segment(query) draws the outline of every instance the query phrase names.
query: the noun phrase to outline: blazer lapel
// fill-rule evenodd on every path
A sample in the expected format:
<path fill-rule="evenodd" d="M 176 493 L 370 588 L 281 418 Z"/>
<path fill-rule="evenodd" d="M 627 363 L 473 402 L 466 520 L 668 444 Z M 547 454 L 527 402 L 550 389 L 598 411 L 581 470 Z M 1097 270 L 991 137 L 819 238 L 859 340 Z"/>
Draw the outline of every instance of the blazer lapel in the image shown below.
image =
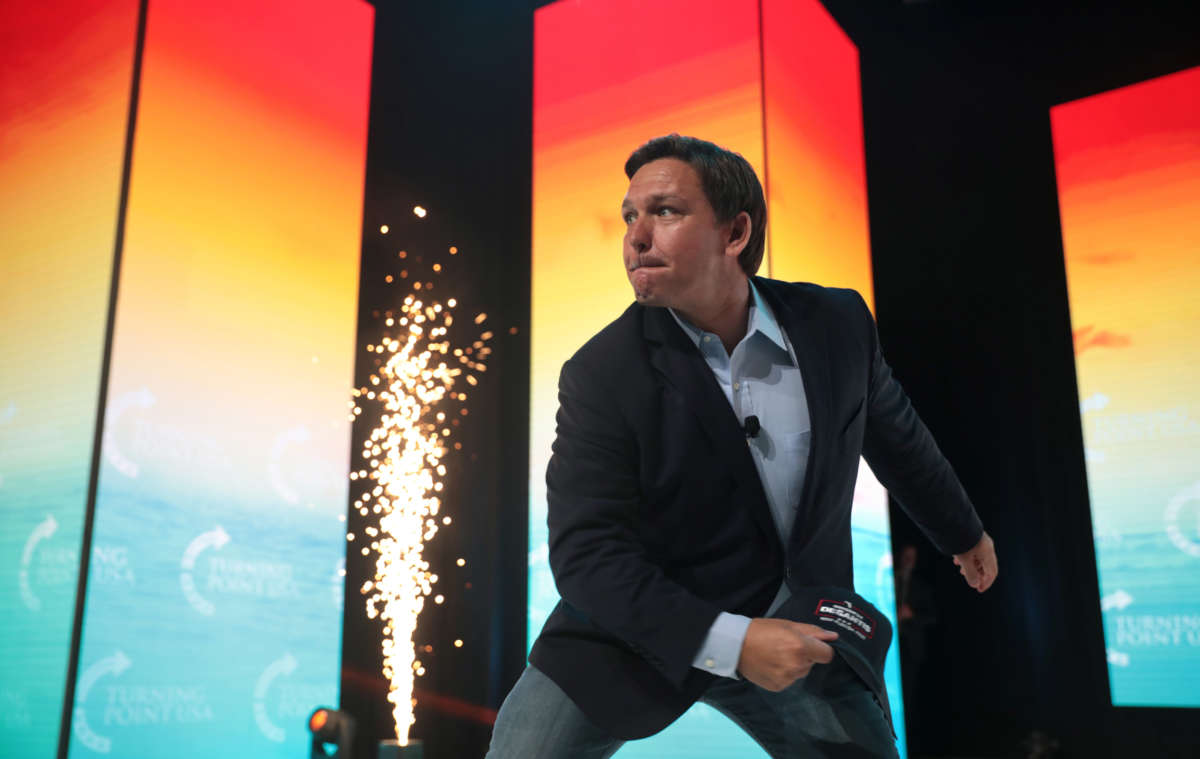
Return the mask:
<path fill-rule="evenodd" d="M 746 441 L 745 433 L 711 370 L 696 347 L 664 308 L 644 308 L 644 334 L 649 343 L 650 363 L 683 398 L 688 409 L 695 413 L 721 460 L 728 463 L 737 486 L 738 500 L 749 504 L 753 517 L 768 539 L 770 545 L 783 548 L 763 488 Z"/>
<path fill-rule="evenodd" d="M 812 513 L 815 484 L 819 480 L 829 454 L 830 416 L 832 412 L 832 388 L 827 357 L 830 349 L 827 331 L 815 312 L 814 303 L 801 291 L 795 295 L 783 293 L 779 282 L 755 276 L 754 283 L 773 310 L 781 326 L 787 334 L 795 353 L 803 381 L 809 410 L 811 431 L 809 457 L 795 522 L 796 526 L 804 525 L 807 514 Z"/>

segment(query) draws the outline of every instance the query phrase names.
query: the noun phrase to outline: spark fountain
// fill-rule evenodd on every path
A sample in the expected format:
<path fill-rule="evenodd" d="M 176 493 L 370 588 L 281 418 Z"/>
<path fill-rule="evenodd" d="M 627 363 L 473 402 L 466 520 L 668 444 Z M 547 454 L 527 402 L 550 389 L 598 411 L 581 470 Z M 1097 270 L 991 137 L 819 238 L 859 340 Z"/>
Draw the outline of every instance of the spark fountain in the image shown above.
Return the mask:
<path fill-rule="evenodd" d="M 383 622 L 383 672 L 388 682 L 397 739 L 380 748 L 381 755 L 408 756 L 416 752 L 401 754 L 414 720 L 413 680 L 426 672 L 417 654 L 413 637 L 419 614 L 438 579 L 423 556 L 423 548 L 451 518 L 440 513 L 448 438 L 466 412 L 467 393 L 455 388 L 460 380 L 475 386 L 491 351 L 487 344 L 494 334 L 485 329 L 466 347 L 454 347 L 450 336 L 457 302 L 452 297 L 443 304 L 429 296 L 433 283 L 414 281 L 399 310 L 385 312 L 385 332 L 378 344 L 367 345 L 367 350 L 380 356 L 377 370 L 369 378 L 369 384 L 353 391 L 351 419 L 363 415 L 365 407 L 378 415 L 361 451 L 362 467 L 349 475 L 367 488 L 353 504 L 361 516 L 378 515 L 378 526 L 366 525 L 362 555 L 375 554 L 375 575 L 362 586 L 368 617 Z M 482 312 L 472 319 L 476 328 L 487 320 Z M 348 532 L 347 539 L 353 544 L 357 536 Z M 441 264 L 433 264 L 432 271 L 441 272 Z"/>

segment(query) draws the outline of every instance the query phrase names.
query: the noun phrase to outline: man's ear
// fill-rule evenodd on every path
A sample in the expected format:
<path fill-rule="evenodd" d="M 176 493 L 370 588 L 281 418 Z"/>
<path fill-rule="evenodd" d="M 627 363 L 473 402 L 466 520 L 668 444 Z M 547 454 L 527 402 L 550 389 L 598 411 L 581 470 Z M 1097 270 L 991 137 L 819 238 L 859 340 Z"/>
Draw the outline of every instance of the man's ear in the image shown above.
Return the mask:
<path fill-rule="evenodd" d="M 753 224 L 748 212 L 743 211 L 736 215 L 730 223 L 730 231 L 724 255 L 736 257 L 743 251 L 748 243 L 753 228 Z"/>

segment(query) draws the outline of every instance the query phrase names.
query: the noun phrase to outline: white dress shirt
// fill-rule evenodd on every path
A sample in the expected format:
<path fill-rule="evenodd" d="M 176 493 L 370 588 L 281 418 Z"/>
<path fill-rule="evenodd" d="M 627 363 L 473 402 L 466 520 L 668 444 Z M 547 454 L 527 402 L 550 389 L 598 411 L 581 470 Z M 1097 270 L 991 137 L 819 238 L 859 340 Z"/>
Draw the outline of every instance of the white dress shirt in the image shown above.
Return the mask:
<path fill-rule="evenodd" d="M 670 309 L 671 314 L 696 345 L 723 391 L 740 423 L 750 416 L 757 416 L 761 426 L 756 437 L 746 439 L 781 540 L 785 546 L 792 529 L 803 486 L 811 441 L 810 416 L 802 377 L 790 342 L 767 305 L 750 282 L 751 303 L 746 334 L 729 355 L 717 335 L 702 331 Z M 693 666 L 718 675 L 737 678 L 736 670 L 750 618 L 722 611 L 711 626 L 703 643 L 693 660 Z M 767 613 L 773 613 L 790 595 L 785 582 L 781 586 Z"/>

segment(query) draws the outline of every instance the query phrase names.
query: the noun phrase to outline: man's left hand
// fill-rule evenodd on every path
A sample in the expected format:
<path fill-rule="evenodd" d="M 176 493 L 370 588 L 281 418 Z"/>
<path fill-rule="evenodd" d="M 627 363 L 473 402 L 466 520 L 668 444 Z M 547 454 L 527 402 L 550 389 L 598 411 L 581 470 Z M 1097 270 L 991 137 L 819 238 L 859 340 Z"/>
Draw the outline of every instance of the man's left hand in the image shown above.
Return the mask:
<path fill-rule="evenodd" d="M 977 544 L 965 553 L 955 554 L 953 558 L 954 564 L 958 566 L 968 585 L 981 593 L 987 590 L 995 580 L 998 574 L 998 565 L 993 540 L 985 531 Z"/>

